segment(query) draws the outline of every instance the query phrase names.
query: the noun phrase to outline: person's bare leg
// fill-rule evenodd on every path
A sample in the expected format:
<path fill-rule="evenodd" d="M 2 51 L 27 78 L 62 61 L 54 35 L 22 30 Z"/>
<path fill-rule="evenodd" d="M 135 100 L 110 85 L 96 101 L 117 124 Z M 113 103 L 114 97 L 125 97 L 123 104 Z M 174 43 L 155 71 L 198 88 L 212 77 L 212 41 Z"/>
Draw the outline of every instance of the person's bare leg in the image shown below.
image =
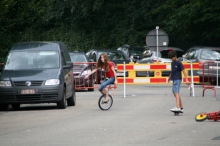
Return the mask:
<path fill-rule="evenodd" d="M 109 100 L 108 93 L 108 88 L 105 88 L 100 92 L 105 95 L 105 101 L 108 101 Z"/>
<path fill-rule="evenodd" d="M 101 93 L 105 95 L 104 88 L 101 92 L 100 90 Z"/>
<path fill-rule="evenodd" d="M 108 94 L 108 88 L 107 87 L 103 89 L 105 93 L 106 99 L 107 101 L 109 99 Z"/>
<path fill-rule="evenodd" d="M 176 107 L 181 108 L 182 108 L 182 104 L 181 99 L 179 95 L 179 93 L 174 93 L 174 95 L 176 99 Z"/>

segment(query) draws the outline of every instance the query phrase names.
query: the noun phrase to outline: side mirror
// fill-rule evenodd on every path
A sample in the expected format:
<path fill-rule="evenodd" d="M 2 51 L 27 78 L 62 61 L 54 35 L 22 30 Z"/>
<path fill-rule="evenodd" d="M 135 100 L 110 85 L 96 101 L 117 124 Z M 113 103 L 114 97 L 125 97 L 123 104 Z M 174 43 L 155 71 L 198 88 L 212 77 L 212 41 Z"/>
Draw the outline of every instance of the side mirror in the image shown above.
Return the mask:
<path fill-rule="evenodd" d="M 66 61 L 66 65 L 62 67 L 65 69 L 68 69 L 73 68 L 73 63 L 70 61 Z"/>

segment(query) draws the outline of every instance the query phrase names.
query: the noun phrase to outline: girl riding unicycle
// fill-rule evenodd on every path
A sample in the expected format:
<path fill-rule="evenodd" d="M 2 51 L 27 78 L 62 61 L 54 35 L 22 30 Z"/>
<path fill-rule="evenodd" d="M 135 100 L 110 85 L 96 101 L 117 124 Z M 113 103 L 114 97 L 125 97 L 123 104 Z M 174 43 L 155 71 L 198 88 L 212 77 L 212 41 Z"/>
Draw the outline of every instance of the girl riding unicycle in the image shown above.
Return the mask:
<path fill-rule="evenodd" d="M 115 87 L 113 88 L 116 88 L 117 82 L 117 78 L 115 70 L 114 65 L 110 60 L 107 54 L 106 53 L 102 53 L 99 58 L 95 69 L 93 69 L 91 73 L 90 73 L 84 78 L 86 79 L 92 74 L 96 72 L 100 69 L 102 70 L 100 71 L 104 71 L 105 75 L 105 77 L 103 81 L 100 85 L 98 90 L 102 93 L 102 95 L 99 100 L 98 104 L 99 104 L 100 109 L 104 110 L 108 110 L 112 105 L 113 101 L 113 99 L 109 93 L 109 91 L 110 85 L 114 83 Z"/>

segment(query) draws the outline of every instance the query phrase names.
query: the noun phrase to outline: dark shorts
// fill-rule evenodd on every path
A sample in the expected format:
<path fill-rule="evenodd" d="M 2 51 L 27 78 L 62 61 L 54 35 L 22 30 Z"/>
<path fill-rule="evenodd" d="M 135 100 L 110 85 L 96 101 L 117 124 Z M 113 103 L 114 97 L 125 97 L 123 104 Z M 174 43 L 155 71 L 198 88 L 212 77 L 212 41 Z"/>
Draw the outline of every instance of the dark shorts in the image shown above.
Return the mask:
<path fill-rule="evenodd" d="M 173 85 L 172 89 L 173 93 L 179 93 L 180 89 L 180 87 L 182 80 L 173 80 Z"/>

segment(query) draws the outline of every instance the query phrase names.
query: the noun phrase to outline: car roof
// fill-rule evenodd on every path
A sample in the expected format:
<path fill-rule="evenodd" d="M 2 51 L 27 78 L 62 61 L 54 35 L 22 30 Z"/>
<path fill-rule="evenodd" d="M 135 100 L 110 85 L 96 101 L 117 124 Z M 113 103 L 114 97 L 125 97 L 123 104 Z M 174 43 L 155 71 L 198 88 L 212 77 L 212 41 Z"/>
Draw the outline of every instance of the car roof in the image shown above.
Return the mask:
<path fill-rule="evenodd" d="M 104 49 L 100 50 L 94 50 L 91 52 L 95 51 L 93 52 L 119 52 L 123 54 L 123 56 L 124 54 L 127 59 L 127 56 L 126 55 L 123 51 L 119 50 L 115 50 L 107 49 Z"/>
<path fill-rule="evenodd" d="M 92 51 L 101 52 L 122 52 L 120 50 L 116 50 L 106 49 L 95 49 Z"/>
<path fill-rule="evenodd" d="M 64 46 L 64 43 L 59 41 L 33 41 L 31 42 L 21 42 L 16 44 L 12 47 L 11 51 L 16 50 L 20 50 L 31 49 L 36 48 L 40 50 L 41 49 L 46 50 L 44 49 L 48 49 L 48 50 L 52 48 L 58 50 L 62 49 L 64 48 L 59 46 Z"/>
<path fill-rule="evenodd" d="M 70 54 L 85 54 L 85 52 L 81 51 L 69 51 Z"/>
<path fill-rule="evenodd" d="M 206 48 L 204 49 L 196 49 L 199 51 L 207 50 L 211 51 L 220 50 L 220 48 L 207 48 L 209 49 Z"/>
<path fill-rule="evenodd" d="M 167 47 L 167 48 L 160 51 L 167 50 L 171 50 L 180 51 L 184 52 L 185 51 L 181 49 L 176 47 Z"/>
<path fill-rule="evenodd" d="M 191 49 L 220 49 L 219 47 L 215 47 L 205 46 L 195 46 L 190 48 Z"/>
<path fill-rule="evenodd" d="M 128 59 L 128 58 L 124 52 L 120 50 L 116 50 L 106 49 L 95 49 L 90 53 L 96 52 L 96 53 L 101 52 L 105 53 L 103 52 L 119 52 L 123 54 L 126 58 L 127 61 Z"/>
<path fill-rule="evenodd" d="M 128 46 L 130 47 L 126 46 L 122 46 L 117 49 L 118 50 L 134 50 L 132 49 L 139 50 L 143 50 L 149 48 L 145 46 Z"/>

